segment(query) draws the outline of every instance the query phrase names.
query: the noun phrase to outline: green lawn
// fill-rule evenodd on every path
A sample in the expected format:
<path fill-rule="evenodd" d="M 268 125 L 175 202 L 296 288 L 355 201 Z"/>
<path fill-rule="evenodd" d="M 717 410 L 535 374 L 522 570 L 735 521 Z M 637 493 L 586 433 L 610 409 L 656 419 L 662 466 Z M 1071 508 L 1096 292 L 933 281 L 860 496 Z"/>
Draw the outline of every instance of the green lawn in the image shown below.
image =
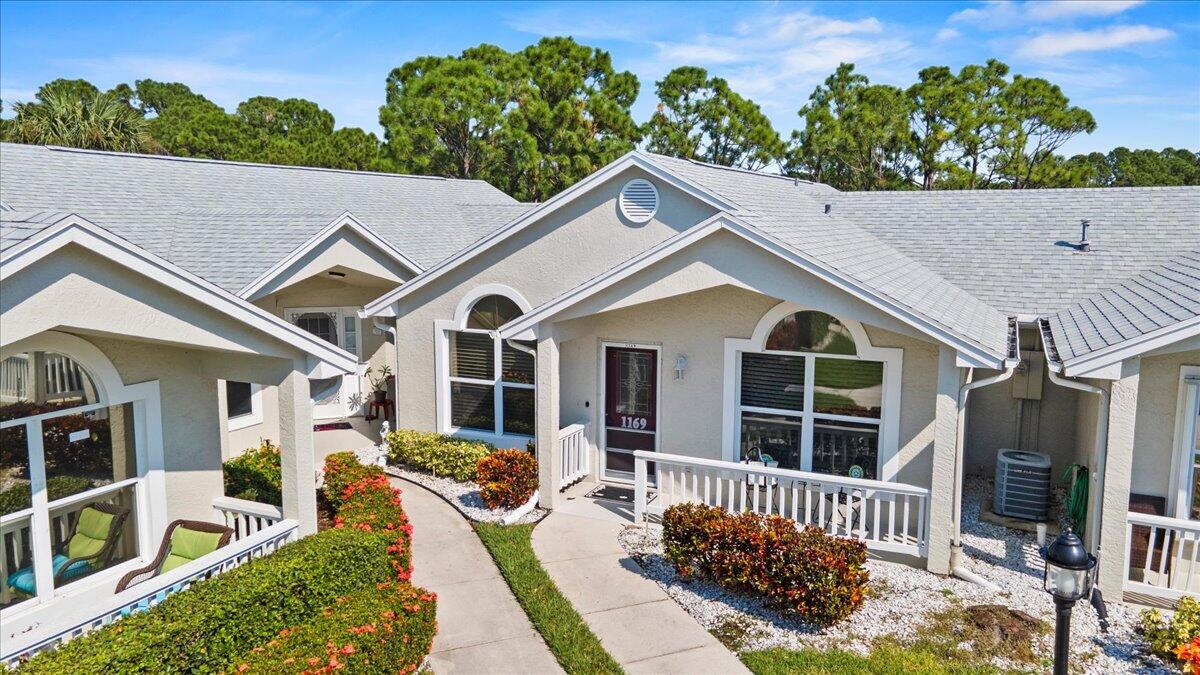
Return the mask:
<path fill-rule="evenodd" d="M 615 674 L 623 672 L 618 663 L 609 655 L 572 605 L 561 593 L 536 558 L 531 545 L 532 525 L 503 526 L 498 524 L 478 523 L 475 527 L 477 534 L 491 554 L 517 599 L 559 663 L 568 674 Z"/>
<path fill-rule="evenodd" d="M 933 675 L 970 675 L 999 673 L 998 669 L 987 666 L 967 665 L 947 659 L 941 654 L 919 648 L 904 648 L 896 645 L 880 644 L 866 658 L 854 653 L 838 650 L 822 651 L 814 649 L 794 650 L 776 649 L 743 653 L 739 657 L 755 675 L 833 675 L 870 673 L 874 675 L 903 675 L 914 673 Z"/>

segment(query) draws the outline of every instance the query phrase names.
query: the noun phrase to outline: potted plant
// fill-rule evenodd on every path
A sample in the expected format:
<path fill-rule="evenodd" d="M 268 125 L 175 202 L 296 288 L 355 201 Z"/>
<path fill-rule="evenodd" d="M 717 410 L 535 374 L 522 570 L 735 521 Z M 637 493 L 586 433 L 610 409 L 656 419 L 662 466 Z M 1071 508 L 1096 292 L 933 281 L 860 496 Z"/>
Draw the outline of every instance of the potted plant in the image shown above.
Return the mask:
<path fill-rule="evenodd" d="M 373 392 L 373 396 L 374 402 L 382 404 L 387 399 L 387 387 L 392 377 L 391 371 L 389 365 L 383 365 L 376 371 L 373 367 L 369 367 L 365 373 Z"/>

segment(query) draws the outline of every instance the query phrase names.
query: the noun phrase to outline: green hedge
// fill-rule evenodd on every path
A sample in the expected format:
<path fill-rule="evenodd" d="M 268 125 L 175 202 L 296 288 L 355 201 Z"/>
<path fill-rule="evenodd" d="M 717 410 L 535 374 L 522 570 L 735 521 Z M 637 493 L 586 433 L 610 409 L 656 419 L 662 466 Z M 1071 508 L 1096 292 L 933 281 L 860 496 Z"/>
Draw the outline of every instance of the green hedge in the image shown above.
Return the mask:
<path fill-rule="evenodd" d="M 477 462 L 495 450 L 491 444 L 457 438 L 443 434 L 406 430 L 397 430 L 388 434 L 387 439 L 390 459 L 394 462 L 406 464 L 420 470 L 427 471 L 437 476 L 448 476 L 460 481 L 475 481 Z"/>
<path fill-rule="evenodd" d="M 175 594 L 148 611 L 134 614 L 105 628 L 69 642 L 57 650 L 37 655 L 19 670 L 24 673 L 104 672 L 117 673 L 146 672 L 213 672 L 225 670 L 257 646 L 268 643 L 284 629 L 308 619 L 343 596 L 396 579 L 390 555 L 378 534 L 348 528 L 325 531 L 284 546 L 270 556 L 260 558 Z"/>
<path fill-rule="evenodd" d="M 91 489 L 93 485 L 92 481 L 86 477 L 65 475 L 50 477 L 46 482 L 49 502 Z M 0 515 L 17 512 L 31 507 L 31 497 L 30 486 L 28 482 L 22 481 L 0 492 Z"/>
<path fill-rule="evenodd" d="M 237 664 L 235 671 L 241 673 L 305 673 L 341 670 L 358 675 L 379 675 L 415 672 L 431 648 L 436 628 L 436 597 L 431 593 L 404 583 L 389 583 L 343 597 L 312 620 L 295 628 L 285 629 L 273 640 L 255 649 Z"/>
<path fill-rule="evenodd" d="M 242 455 L 226 461 L 223 465 L 225 495 L 278 506 L 282 505 L 282 485 L 280 448 L 266 439 L 260 447 L 247 449 Z"/>

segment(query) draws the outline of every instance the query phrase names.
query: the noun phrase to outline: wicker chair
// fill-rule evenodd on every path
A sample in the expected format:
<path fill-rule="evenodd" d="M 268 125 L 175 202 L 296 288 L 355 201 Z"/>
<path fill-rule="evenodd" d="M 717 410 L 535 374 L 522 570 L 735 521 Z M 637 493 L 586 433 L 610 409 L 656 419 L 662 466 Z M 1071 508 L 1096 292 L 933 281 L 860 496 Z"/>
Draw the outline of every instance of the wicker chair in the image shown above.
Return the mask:
<path fill-rule="evenodd" d="M 225 526 L 203 521 L 187 520 L 175 520 L 169 524 L 165 532 L 157 554 L 153 561 L 144 567 L 130 571 L 118 583 L 114 592 L 119 593 L 131 586 L 157 576 L 171 551 L 173 533 L 177 528 L 221 535 L 219 539 L 215 550 L 226 546 L 234 535 L 234 530 Z"/>
<path fill-rule="evenodd" d="M 130 508 L 108 503 L 96 502 L 82 508 L 72 524 L 70 533 L 62 545 L 62 552 L 54 556 L 61 559 L 55 565 L 54 586 L 60 586 L 70 580 L 102 569 L 106 567 L 115 551 L 121 530 L 130 512 Z M 95 552 L 85 556 L 67 557 L 72 541 L 78 536 L 82 536 L 78 528 L 85 512 L 89 509 L 112 516 L 102 546 Z M 23 568 L 8 576 L 6 582 L 12 590 L 24 594 L 33 595 L 32 568 Z"/>

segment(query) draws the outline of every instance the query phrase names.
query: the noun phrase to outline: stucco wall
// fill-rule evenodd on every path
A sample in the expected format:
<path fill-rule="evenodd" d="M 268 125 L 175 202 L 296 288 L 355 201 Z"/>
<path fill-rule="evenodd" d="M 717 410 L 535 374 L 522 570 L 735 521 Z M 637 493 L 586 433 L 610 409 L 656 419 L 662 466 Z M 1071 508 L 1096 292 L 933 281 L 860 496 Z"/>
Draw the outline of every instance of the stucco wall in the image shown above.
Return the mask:
<path fill-rule="evenodd" d="M 1142 358 L 1137 402 L 1137 417 L 1134 438 L 1132 480 L 1131 490 L 1135 493 L 1168 497 L 1170 476 L 1175 463 L 1175 439 L 1179 398 L 1180 368 L 1185 365 L 1200 366 L 1200 349 L 1186 352 Z"/>
<path fill-rule="evenodd" d="M 398 376 L 397 406 L 400 426 L 427 429 L 436 428 L 435 404 L 434 321 L 451 319 L 461 298 L 482 284 L 503 284 L 515 289 L 534 307 L 710 216 L 714 211 L 704 203 L 660 184 L 661 205 L 654 219 L 644 224 L 629 224 L 618 213 L 616 197 L 622 185 L 633 177 L 646 177 L 640 170 L 631 169 L 596 187 L 592 191 L 431 284 L 401 301 L 401 315 L 397 322 L 400 372 Z"/>

